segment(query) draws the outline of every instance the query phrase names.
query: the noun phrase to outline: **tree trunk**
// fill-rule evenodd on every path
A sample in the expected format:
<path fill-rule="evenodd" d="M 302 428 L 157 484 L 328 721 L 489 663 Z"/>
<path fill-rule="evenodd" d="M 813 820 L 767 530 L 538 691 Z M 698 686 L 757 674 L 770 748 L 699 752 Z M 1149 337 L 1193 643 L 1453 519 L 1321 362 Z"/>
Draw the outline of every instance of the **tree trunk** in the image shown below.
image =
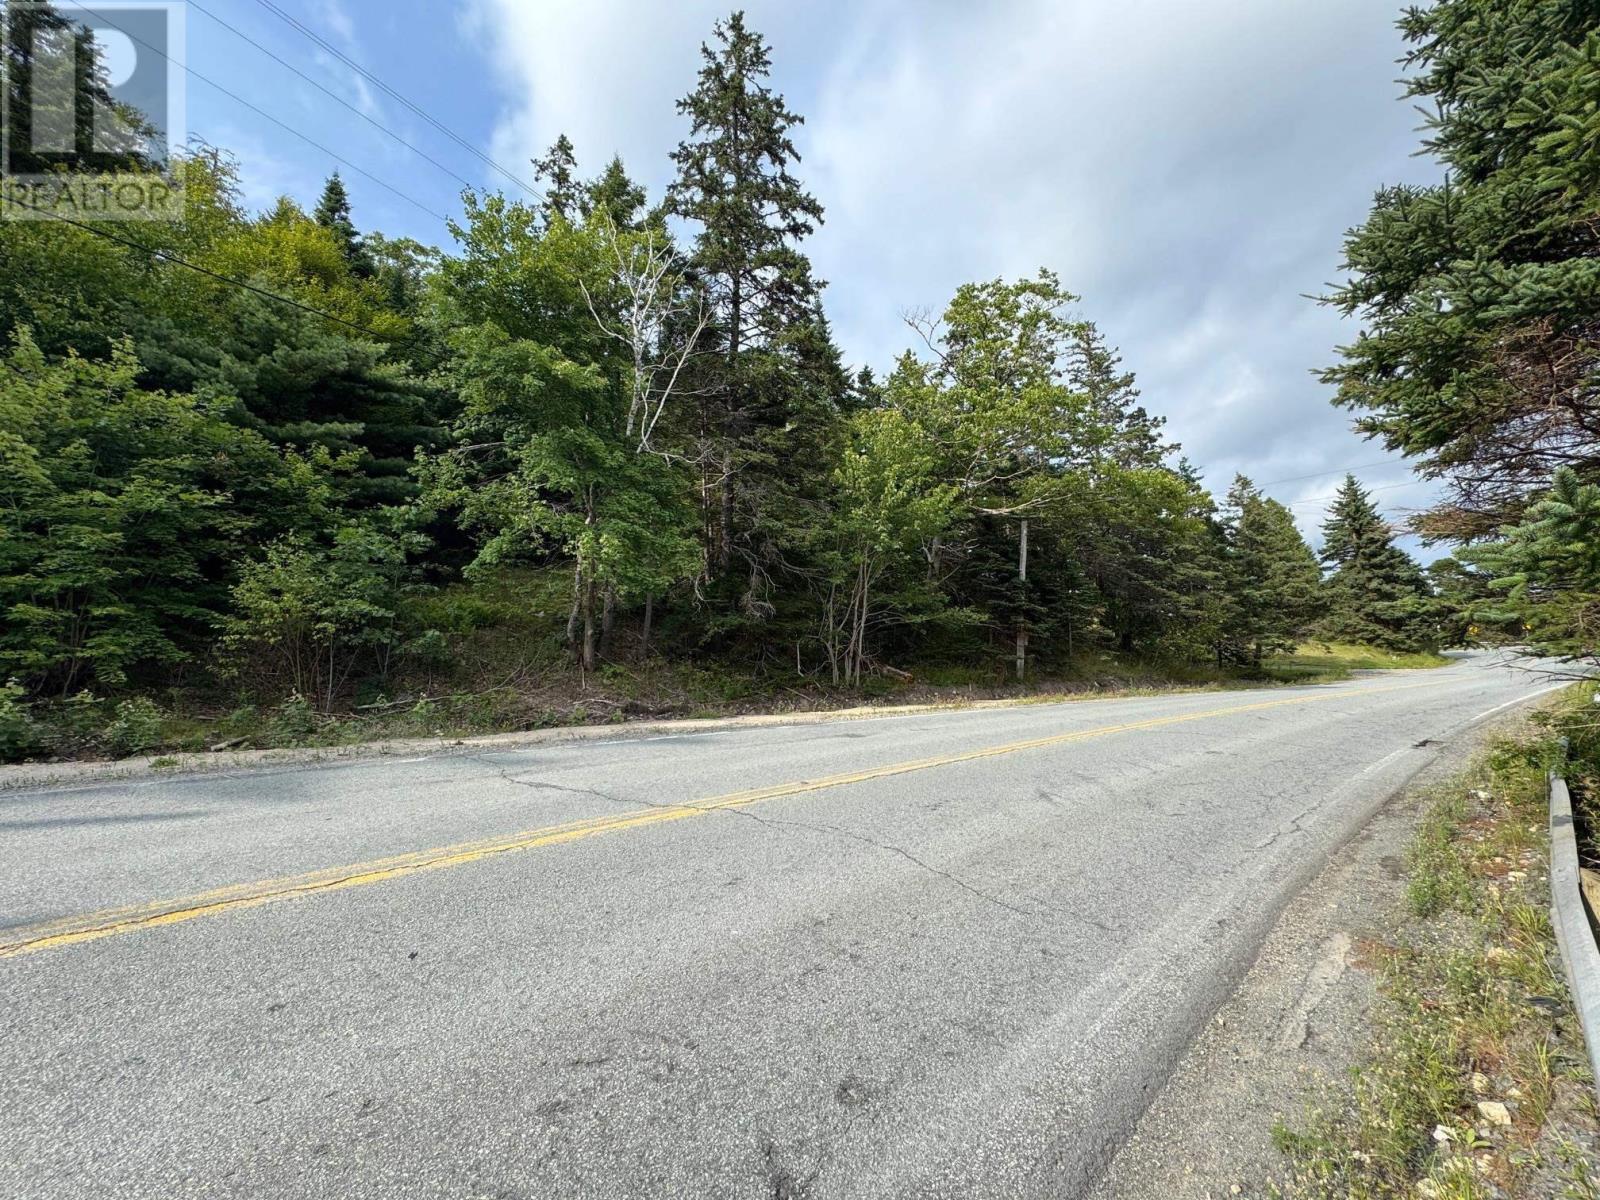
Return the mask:
<path fill-rule="evenodd" d="M 583 590 L 583 574 L 580 562 L 575 561 L 572 602 L 566 626 L 566 640 L 569 646 L 576 646 Z"/>
<path fill-rule="evenodd" d="M 594 671 L 596 664 L 596 657 L 594 609 L 594 586 L 592 582 L 586 582 L 583 596 L 581 660 L 584 671 Z"/>
<path fill-rule="evenodd" d="M 731 445 L 724 447 L 720 490 L 719 535 L 718 561 L 721 568 L 726 569 L 730 561 L 733 526 L 734 498 L 733 494 L 732 461 Z M 731 440 L 731 433 L 726 436 Z"/>
<path fill-rule="evenodd" d="M 1016 675 L 1019 682 L 1025 679 L 1028 635 L 1026 624 L 1026 609 L 1018 613 L 1015 648 L 1015 665 Z M 1019 600 L 1026 604 L 1026 591 L 1028 547 L 1028 520 L 1022 519 L 1020 529 L 1019 554 Z"/>
<path fill-rule="evenodd" d="M 643 620 L 641 639 L 641 657 L 647 657 L 649 653 L 653 619 L 653 594 L 646 597 Z"/>
<path fill-rule="evenodd" d="M 616 593 L 613 587 L 608 586 L 605 590 L 603 600 L 600 637 L 600 656 L 609 656 L 615 625 Z"/>

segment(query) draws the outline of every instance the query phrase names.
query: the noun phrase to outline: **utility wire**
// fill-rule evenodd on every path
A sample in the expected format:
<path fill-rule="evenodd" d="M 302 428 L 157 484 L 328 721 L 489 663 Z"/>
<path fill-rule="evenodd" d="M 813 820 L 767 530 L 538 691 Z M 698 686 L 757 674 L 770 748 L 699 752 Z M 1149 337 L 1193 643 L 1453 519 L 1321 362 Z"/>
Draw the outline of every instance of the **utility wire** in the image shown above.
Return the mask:
<path fill-rule="evenodd" d="M 256 0 L 261 6 L 298 31 L 308 39 L 374 85 L 504 177 L 538 200 L 543 197 L 540 190 L 512 173 L 498 162 L 441 122 L 430 113 L 340 51 L 303 23 L 270 0 Z"/>
<path fill-rule="evenodd" d="M 1289 482 L 1295 482 L 1338 474 L 1350 473 L 1359 470 L 1369 469 L 1383 466 L 1398 465 L 1391 460 L 1382 461 L 1356 465 L 1261 482 L 1256 486 L 1266 487 Z"/>
<path fill-rule="evenodd" d="M 111 27 L 175 65 L 181 67 L 189 74 L 293 135 L 352 170 L 443 223 L 448 223 L 449 219 L 393 185 L 369 172 L 280 119 L 184 63 L 178 63 L 162 50 L 129 31 L 118 26 L 103 14 L 80 4 L 82 10 L 103 21 Z"/>
<path fill-rule="evenodd" d="M 173 253 L 71 218 L 9 195 L 4 203 L 18 205 L 105 239 L 142 252 L 160 260 L 182 267 L 215 280 L 336 323 L 381 341 L 389 340 L 384 336 L 367 327 L 337 315 L 254 285 L 242 280 L 213 271 Z"/>
<path fill-rule="evenodd" d="M 1366 488 L 1366 492 L 1380 492 L 1425 484 L 1435 481 L 1422 479 L 1413 479 L 1399 483 Z M 1305 505 L 1324 503 L 1337 499 L 1338 493 L 1324 496 L 1307 498 L 1286 503 L 1286 507 L 1293 507 Z"/>
<path fill-rule="evenodd" d="M 198 11 L 217 24 L 228 30 L 348 110 L 361 118 L 465 187 L 473 187 L 471 182 L 329 88 L 304 72 L 260 42 L 194 0 L 188 0 L 187 7 Z"/>

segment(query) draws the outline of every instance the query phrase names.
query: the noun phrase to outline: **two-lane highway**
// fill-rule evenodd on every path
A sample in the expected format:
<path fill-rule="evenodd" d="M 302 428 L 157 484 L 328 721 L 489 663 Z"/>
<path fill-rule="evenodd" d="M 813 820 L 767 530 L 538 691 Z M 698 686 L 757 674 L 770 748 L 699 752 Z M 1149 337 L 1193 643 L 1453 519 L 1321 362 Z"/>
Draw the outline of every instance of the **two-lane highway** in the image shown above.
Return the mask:
<path fill-rule="evenodd" d="M 1092 1180 L 1189 1040 L 1231 989 L 1283 904 L 1384 799 L 1467 726 L 1551 686 L 1525 665 L 1481 654 L 1436 671 L 1384 673 L 1337 685 L 1041 705 L 438 754 L 430 757 L 0 794 L 0 1196 L 198 1198 L 1075 1196 Z"/>

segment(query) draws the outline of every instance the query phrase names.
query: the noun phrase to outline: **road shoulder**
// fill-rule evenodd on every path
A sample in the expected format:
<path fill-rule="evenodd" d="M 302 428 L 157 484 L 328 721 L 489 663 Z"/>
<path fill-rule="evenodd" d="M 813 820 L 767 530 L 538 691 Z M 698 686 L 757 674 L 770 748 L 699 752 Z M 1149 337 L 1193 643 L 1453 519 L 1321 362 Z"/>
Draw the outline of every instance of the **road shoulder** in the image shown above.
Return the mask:
<path fill-rule="evenodd" d="M 1370 1049 L 1380 966 L 1375 948 L 1391 945 L 1408 921 L 1406 856 L 1426 811 L 1428 789 L 1461 771 L 1505 721 L 1462 733 L 1380 811 L 1285 909 L 1237 990 L 1193 1043 L 1091 1194 L 1094 1200 L 1199 1200 L 1236 1195 L 1263 1195 L 1263 1181 L 1282 1176 L 1286 1161 L 1274 1143 L 1274 1127 L 1299 1123 L 1310 1105 L 1351 1093 L 1350 1068 L 1362 1062 Z"/>

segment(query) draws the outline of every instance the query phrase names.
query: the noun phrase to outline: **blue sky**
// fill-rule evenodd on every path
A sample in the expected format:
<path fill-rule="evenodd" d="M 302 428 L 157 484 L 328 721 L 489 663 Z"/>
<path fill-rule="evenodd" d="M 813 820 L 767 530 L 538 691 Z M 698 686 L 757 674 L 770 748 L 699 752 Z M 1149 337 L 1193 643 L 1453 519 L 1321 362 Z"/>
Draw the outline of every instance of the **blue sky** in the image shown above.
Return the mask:
<path fill-rule="evenodd" d="M 946 0 L 748 3 L 747 20 L 773 43 L 776 85 L 808 120 L 798 137 L 802 177 L 827 209 L 827 222 L 808 246 L 847 360 L 884 370 L 910 341 L 903 314 L 942 306 L 960 282 L 1053 268 L 1138 373 L 1146 397 L 1218 493 L 1242 469 L 1291 506 L 1310 534 L 1342 469 L 1353 466 L 1393 517 L 1426 503 L 1432 491 L 1376 446 L 1358 439 L 1312 374 L 1355 329 L 1303 297 L 1336 277 L 1342 231 L 1361 219 L 1378 184 L 1434 179 L 1434 165 L 1415 156 L 1417 113 L 1400 98 L 1396 0 L 1341 0 L 1331 5 L 1239 0 L 1197 6 L 1172 0 L 1007 0 L 979 5 Z M 700 45 L 725 7 L 700 0 L 462 0 L 273 0 L 518 177 L 561 131 L 573 137 L 585 172 L 597 171 L 614 151 L 657 196 L 684 128 L 673 103 L 692 86 Z M 331 169 L 342 170 L 361 226 L 449 246 L 439 215 L 458 212 L 460 185 L 206 15 L 214 13 L 474 184 L 517 190 L 478 159 L 319 49 L 255 0 L 202 0 L 187 7 L 189 65 L 414 200 L 414 205 L 197 79 L 188 80 L 188 131 L 239 155 L 248 202 L 263 207 L 285 192 L 310 205 Z"/>

